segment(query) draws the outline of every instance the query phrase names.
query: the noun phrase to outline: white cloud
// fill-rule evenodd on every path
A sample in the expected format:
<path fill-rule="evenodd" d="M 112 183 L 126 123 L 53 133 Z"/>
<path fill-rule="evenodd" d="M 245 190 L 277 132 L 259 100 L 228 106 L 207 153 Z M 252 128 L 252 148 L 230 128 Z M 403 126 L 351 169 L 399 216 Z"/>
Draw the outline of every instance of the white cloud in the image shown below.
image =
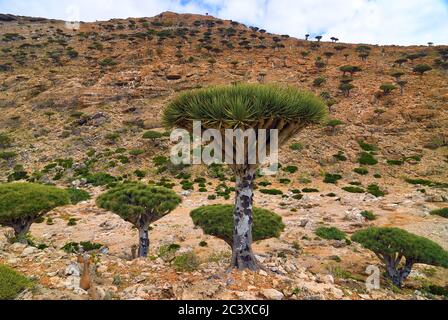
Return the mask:
<path fill-rule="evenodd" d="M 425 44 L 430 41 L 440 44 L 448 44 L 448 5 L 446 0 L 348 0 L 341 1 L 327 0 L 138 0 L 74 0 L 68 1 L 46 0 L 0 0 L 0 12 L 65 19 L 69 16 L 67 9 L 71 4 L 80 7 L 81 19 L 85 21 L 105 20 L 115 18 L 153 16 L 163 11 L 190 12 L 203 14 L 207 11 L 218 17 L 238 21 L 266 29 L 271 32 L 301 37 L 306 33 L 317 34 L 323 33 L 327 39 L 332 36 L 338 37 L 342 41 L 387 44 Z"/>

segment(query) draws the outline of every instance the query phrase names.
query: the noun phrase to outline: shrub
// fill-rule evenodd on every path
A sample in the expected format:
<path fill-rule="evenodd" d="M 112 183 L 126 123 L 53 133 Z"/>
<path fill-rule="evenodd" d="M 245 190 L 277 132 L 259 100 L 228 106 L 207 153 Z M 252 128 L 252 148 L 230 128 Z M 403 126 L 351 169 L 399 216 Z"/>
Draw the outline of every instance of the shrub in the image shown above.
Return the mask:
<path fill-rule="evenodd" d="M 346 234 L 337 228 L 333 227 L 319 227 L 315 232 L 315 234 L 321 238 L 328 240 L 343 240 L 346 238 Z"/>
<path fill-rule="evenodd" d="M 77 225 L 77 219 L 75 218 L 70 218 L 67 224 L 69 226 L 73 226 Z"/>
<path fill-rule="evenodd" d="M 102 244 L 97 243 L 93 243 L 89 241 L 84 241 L 78 242 L 69 242 L 64 245 L 61 249 L 64 251 L 68 253 L 80 253 L 82 248 L 82 251 L 86 252 L 90 252 L 96 250 L 98 250 L 102 248 Z"/>
<path fill-rule="evenodd" d="M 27 289 L 32 287 L 32 282 L 26 277 L 20 274 L 14 270 L 4 265 L 0 265 L 0 300 L 12 300 L 16 298 L 21 292 Z"/>
<path fill-rule="evenodd" d="M 391 75 L 392 77 L 396 78 L 397 83 L 399 81 L 401 77 L 405 75 L 405 73 L 400 71 L 395 71 L 397 72 L 392 72 Z"/>
<path fill-rule="evenodd" d="M 173 261 L 173 265 L 177 272 L 192 272 L 196 270 L 199 266 L 199 261 L 195 253 L 194 252 L 190 252 L 175 257 Z"/>
<path fill-rule="evenodd" d="M 305 193 L 318 193 L 319 191 L 318 189 L 312 188 L 306 188 L 302 189 L 302 192 Z"/>
<path fill-rule="evenodd" d="M 99 63 L 100 66 L 105 67 L 110 66 L 114 66 L 118 64 L 114 59 L 110 58 L 106 58 L 102 60 Z"/>
<path fill-rule="evenodd" d="M 358 194 L 365 193 L 365 190 L 359 187 L 353 186 L 350 186 L 342 188 L 344 191 L 351 193 L 356 193 Z"/>
<path fill-rule="evenodd" d="M 342 176 L 338 174 L 331 174 L 327 173 L 326 175 L 325 173 L 324 183 L 332 184 L 336 184 L 338 181 L 342 179 Z"/>
<path fill-rule="evenodd" d="M 278 181 L 282 184 L 285 184 L 286 185 L 291 183 L 291 180 L 286 178 L 283 178 Z"/>
<path fill-rule="evenodd" d="M 272 183 L 267 181 L 262 181 L 258 182 L 258 185 L 264 187 L 266 187 L 272 185 Z"/>
<path fill-rule="evenodd" d="M 294 143 L 290 145 L 290 149 L 294 151 L 301 151 L 303 149 L 303 145 L 299 143 Z"/>
<path fill-rule="evenodd" d="M 136 170 L 135 169 L 134 174 L 138 179 L 142 179 L 146 176 L 147 172 L 142 170 Z"/>
<path fill-rule="evenodd" d="M 143 139 L 147 139 L 152 140 L 161 139 L 163 136 L 163 134 L 159 132 L 155 131 L 148 131 L 144 133 L 143 138 Z"/>
<path fill-rule="evenodd" d="M 347 73 L 349 73 L 353 76 L 356 73 L 362 71 L 361 68 L 357 67 L 358 66 L 344 65 L 346 66 L 342 66 L 338 69 L 343 73 L 344 77 Z"/>
<path fill-rule="evenodd" d="M 163 156 L 157 156 L 153 158 L 153 162 L 156 167 L 159 167 L 167 165 L 169 163 L 169 159 L 167 157 Z"/>
<path fill-rule="evenodd" d="M 369 185 L 367 189 L 367 192 L 375 196 L 376 197 L 383 197 L 385 194 L 386 193 L 382 191 L 378 185 L 374 184 L 370 185 Z"/>
<path fill-rule="evenodd" d="M 68 188 L 67 191 L 69 195 L 71 203 L 73 204 L 77 204 L 80 202 L 86 201 L 90 199 L 91 199 L 91 194 L 86 191 L 81 189 L 73 188 Z"/>
<path fill-rule="evenodd" d="M 296 166 L 288 166 L 284 168 L 283 171 L 293 174 L 297 172 L 298 171 L 298 167 Z"/>
<path fill-rule="evenodd" d="M 180 250 L 181 246 L 175 243 L 170 244 L 162 245 L 158 250 L 158 257 L 163 259 L 165 261 L 170 261 L 174 260 L 176 252 Z"/>
<path fill-rule="evenodd" d="M 442 208 L 444 209 L 439 209 L 431 211 L 430 214 L 432 215 L 436 215 L 446 218 L 448 218 L 448 208 Z"/>
<path fill-rule="evenodd" d="M 326 82 L 326 79 L 323 77 L 320 77 L 316 78 L 313 82 L 313 86 L 318 87 L 319 87 Z"/>
<path fill-rule="evenodd" d="M 116 182 L 117 178 L 112 176 L 106 173 L 100 172 L 94 174 L 90 174 L 86 176 L 87 183 L 91 184 L 94 186 L 103 186 L 110 185 Z"/>
<path fill-rule="evenodd" d="M 134 149 L 129 151 L 129 155 L 136 157 L 145 153 L 145 151 L 140 149 Z"/>
<path fill-rule="evenodd" d="M 358 162 L 362 165 L 374 165 L 378 164 L 378 162 L 373 155 L 367 152 L 362 152 L 359 157 Z"/>
<path fill-rule="evenodd" d="M 421 64 L 419 65 L 418 65 L 413 68 L 413 72 L 419 74 L 419 75 L 423 75 L 424 73 L 429 71 L 433 68 L 426 64 Z"/>
<path fill-rule="evenodd" d="M 148 231 L 150 224 L 158 220 L 176 208 L 181 203 L 181 198 L 171 190 L 163 187 L 149 186 L 138 183 L 129 183 L 120 185 L 101 195 L 97 200 L 97 205 L 102 208 L 113 212 L 125 220 L 133 224 L 139 231 L 140 248 L 139 249 L 139 257 L 145 257 L 148 255 L 149 243 Z"/>
<path fill-rule="evenodd" d="M 362 150 L 368 152 L 373 152 L 378 150 L 378 147 L 374 145 L 366 143 L 365 141 L 359 141 L 358 143 Z"/>
<path fill-rule="evenodd" d="M 339 151 L 338 154 L 333 155 L 333 157 L 339 161 L 346 161 L 348 160 L 343 151 Z"/>
<path fill-rule="evenodd" d="M 119 139 L 120 135 L 119 133 L 110 133 L 105 135 L 105 139 L 109 140 L 109 142 L 114 143 Z"/>
<path fill-rule="evenodd" d="M 213 205 L 199 208 L 192 211 L 190 215 L 195 225 L 203 229 L 205 234 L 217 237 L 225 241 L 231 246 L 233 239 L 234 209 L 233 205 Z M 253 212 L 253 228 L 252 233 L 254 241 L 258 241 L 273 238 L 279 237 L 284 228 L 281 217 L 274 213 L 265 209 L 255 208 Z"/>
<path fill-rule="evenodd" d="M 367 175 L 369 172 L 367 168 L 360 167 L 362 168 L 355 168 L 353 171 L 358 174 L 361 175 Z"/>
<path fill-rule="evenodd" d="M 8 182 L 20 181 L 21 180 L 26 180 L 29 178 L 28 174 L 21 165 L 17 165 L 14 167 L 14 171 L 8 177 Z"/>
<path fill-rule="evenodd" d="M 35 220 L 57 207 L 67 205 L 70 201 L 68 193 L 64 190 L 55 187 L 29 183 L 11 183 L 7 184 L 0 184 L 0 225 L 11 227 L 14 229 L 16 238 L 21 239 L 22 242 L 26 242 L 25 236 L 29 231 L 31 225 Z"/>
<path fill-rule="evenodd" d="M 273 195 L 283 195 L 283 192 L 281 190 L 275 189 L 260 189 L 259 191 L 264 194 Z"/>
<path fill-rule="evenodd" d="M 380 86 L 380 89 L 383 91 L 384 95 L 388 95 L 389 94 L 394 90 L 397 88 L 394 84 L 389 83 L 385 83 Z"/>
<path fill-rule="evenodd" d="M 1 133 L 0 131 L 0 149 L 7 148 L 11 146 L 12 140 L 9 135 L 5 134 L 7 133 Z"/>
<path fill-rule="evenodd" d="M 329 127 L 334 131 L 336 127 L 340 126 L 344 124 L 345 123 L 340 120 L 336 119 L 331 119 L 325 124 Z"/>
<path fill-rule="evenodd" d="M 355 86 L 353 84 L 349 83 L 341 83 L 339 87 L 339 89 L 343 92 L 346 97 L 349 97 L 350 93 L 351 90 L 355 88 Z"/>
<path fill-rule="evenodd" d="M 369 211 L 364 211 L 360 213 L 365 219 L 371 221 L 376 220 L 376 216 L 373 212 Z"/>
<path fill-rule="evenodd" d="M 435 266 L 448 267 L 448 252 L 431 240 L 412 234 L 404 230 L 396 228 L 370 228 L 356 232 L 352 237 L 352 240 L 359 243 L 364 247 L 372 251 L 386 264 L 387 276 L 397 286 L 401 288 L 404 280 L 408 277 L 412 270 L 413 264 L 419 263 L 431 265 Z M 403 257 L 405 259 L 403 267 L 400 267 Z"/>
<path fill-rule="evenodd" d="M 398 166 L 404 165 L 403 164 L 406 162 L 403 160 L 387 160 L 387 164 L 389 165 Z"/>

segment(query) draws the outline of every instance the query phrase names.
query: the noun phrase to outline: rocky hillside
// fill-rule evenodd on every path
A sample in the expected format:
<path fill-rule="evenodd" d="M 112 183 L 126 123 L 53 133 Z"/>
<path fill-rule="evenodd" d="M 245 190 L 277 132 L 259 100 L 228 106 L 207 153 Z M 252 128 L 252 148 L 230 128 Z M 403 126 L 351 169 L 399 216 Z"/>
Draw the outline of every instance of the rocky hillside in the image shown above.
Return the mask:
<path fill-rule="evenodd" d="M 380 265 L 374 254 L 349 241 L 323 240 L 314 234 L 319 226 L 337 227 L 348 235 L 368 225 L 399 227 L 431 239 L 448 250 L 448 219 L 430 214 L 432 210 L 448 207 L 448 98 L 447 47 L 417 47 L 377 46 L 301 40 L 209 16 L 183 15 L 167 12 L 152 18 L 119 20 L 81 24 L 79 30 L 68 29 L 63 21 L 0 15 L 0 182 L 26 180 L 82 188 L 90 192 L 93 199 L 51 212 L 46 220 L 32 227 L 32 235 L 43 249 L 8 244 L 7 237 L 0 234 L 0 261 L 35 279 L 40 289 L 23 293 L 22 298 L 163 299 L 211 298 L 222 299 L 380 299 L 439 298 L 428 291 L 430 285 L 448 286 L 447 270 L 419 265 L 402 291 L 398 290 L 383 281 L 381 290 L 369 292 L 365 289 L 366 265 Z M 269 208 L 282 216 L 287 228 L 280 238 L 257 243 L 256 252 L 269 270 L 259 273 L 225 273 L 230 251 L 226 244 L 195 229 L 188 213 L 203 204 L 232 203 L 232 196 L 222 192 L 232 186 L 230 172 L 224 167 L 175 167 L 167 163 L 170 141 L 161 125 L 161 111 L 175 94 L 184 90 L 218 84 L 231 84 L 240 82 L 285 84 L 313 91 L 327 102 L 331 117 L 327 125 L 311 128 L 299 134 L 280 152 L 282 170 L 276 177 L 260 178 L 261 187 L 281 191 L 283 196 L 256 192 L 256 206 Z M 95 206 L 95 197 L 116 181 L 138 179 L 172 186 L 183 198 L 182 206 L 155 224 L 151 233 L 151 259 L 130 261 L 130 247 L 137 241 L 137 232 L 118 217 Z M 68 242 L 90 241 L 101 244 L 94 257 L 95 290 L 88 293 L 79 288 L 79 268 L 74 254 L 60 249 Z M 190 269 L 176 268 L 172 257 L 193 253 L 195 258 Z M 198 183 L 180 185 L 181 180 L 205 178 L 207 183 L 203 193 Z M 366 219 L 364 211 L 374 212 L 375 220 Z M 424 72 L 421 65 L 429 65 L 431 70 Z"/>

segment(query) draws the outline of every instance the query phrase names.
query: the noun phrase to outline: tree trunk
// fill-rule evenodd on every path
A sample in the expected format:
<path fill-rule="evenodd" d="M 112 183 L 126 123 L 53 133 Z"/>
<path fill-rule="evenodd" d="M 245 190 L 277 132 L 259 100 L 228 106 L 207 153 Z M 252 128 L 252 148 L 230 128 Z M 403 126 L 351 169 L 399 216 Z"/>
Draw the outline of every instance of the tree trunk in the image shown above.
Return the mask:
<path fill-rule="evenodd" d="M 401 284 L 407 279 L 410 274 L 412 270 L 413 264 L 414 266 L 414 261 L 411 259 L 406 259 L 406 262 L 404 267 L 399 270 L 400 276 L 400 280 Z"/>
<path fill-rule="evenodd" d="M 150 242 L 149 239 L 149 233 L 147 228 L 139 228 L 139 247 L 138 254 L 139 252 L 139 257 L 147 257 L 148 255 Z"/>
<path fill-rule="evenodd" d="M 29 242 L 26 240 L 26 236 L 29 231 L 32 224 L 35 218 L 36 217 L 27 217 L 25 218 L 21 218 L 16 220 L 11 223 L 11 226 L 14 230 L 16 239 L 20 242 L 23 243 L 27 244 Z"/>
<path fill-rule="evenodd" d="M 406 262 L 404 267 L 400 268 L 398 268 L 399 260 L 397 264 L 391 258 L 390 261 L 386 261 L 387 275 L 394 285 L 398 287 L 398 288 L 402 288 L 403 284 L 403 283 L 407 278 L 411 272 L 414 264 L 414 261 L 411 259 L 406 259 Z"/>
<path fill-rule="evenodd" d="M 260 268 L 252 250 L 252 236 L 253 214 L 253 194 L 255 174 L 255 170 L 246 169 L 241 172 L 236 174 L 236 194 L 234 216 L 234 223 L 233 240 L 232 253 L 231 268 L 236 268 L 239 270 L 249 269 L 253 271 L 258 271 Z"/>

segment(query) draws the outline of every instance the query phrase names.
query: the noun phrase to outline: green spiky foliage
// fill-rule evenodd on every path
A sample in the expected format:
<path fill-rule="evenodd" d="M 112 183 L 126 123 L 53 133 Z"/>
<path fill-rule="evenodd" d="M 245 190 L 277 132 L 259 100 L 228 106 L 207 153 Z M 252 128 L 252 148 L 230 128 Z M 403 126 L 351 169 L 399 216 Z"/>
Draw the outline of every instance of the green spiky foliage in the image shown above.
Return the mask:
<path fill-rule="evenodd" d="M 241 84 L 233 86 L 218 86 L 189 91 L 181 94 L 172 101 L 165 110 L 163 119 L 165 126 L 172 128 L 179 128 L 192 129 L 192 121 L 202 121 L 202 125 L 207 129 L 247 128 L 288 130 L 291 134 L 295 131 L 290 129 L 295 125 L 299 128 L 307 125 L 319 123 L 327 116 L 325 104 L 322 100 L 311 93 L 293 88 L 274 85 L 263 85 Z"/>
<path fill-rule="evenodd" d="M 204 233 L 208 235 L 214 236 L 223 240 L 231 246 L 233 239 L 233 219 L 234 207 L 231 205 L 212 205 L 210 206 L 206 206 L 193 210 L 190 215 L 195 225 L 203 229 Z M 268 210 L 258 208 L 254 208 L 253 219 L 254 217 L 253 232 L 253 241 L 259 241 L 271 238 L 278 238 L 285 227 L 280 216 Z"/>
<path fill-rule="evenodd" d="M 355 73 L 363 71 L 362 70 L 360 67 L 356 66 L 348 65 L 344 65 L 339 68 L 340 71 L 343 72 L 343 76 L 344 76 L 348 73 L 352 74 L 351 75 L 352 77 Z"/>
<path fill-rule="evenodd" d="M 324 101 L 309 92 L 303 91 L 290 87 L 271 85 L 240 84 L 233 86 L 219 86 L 185 92 L 176 97 L 167 107 L 164 113 L 163 119 L 165 126 L 173 128 L 181 128 L 192 131 L 193 121 L 202 121 L 202 130 L 213 129 L 220 130 L 224 138 L 226 129 L 258 129 L 267 129 L 267 141 L 254 141 L 255 145 L 249 145 L 246 140 L 244 147 L 245 152 L 250 149 L 255 150 L 263 148 L 270 151 L 270 130 L 277 129 L 279 147 L 296 133 L 309 125 L 322 123 L 327 115 L 327 108 Z M 262 159 L 257 159 L 256 164 L 250 164 L 246 153 L 243 164 L 235 165 L 236 152 L 235 147 L 232 154 L 228 154 L 224 142 L 221 149 L 226 155 L 226 160 L 232 159 L 231 167 L 235 173 L 236 178 L 233 241 L 233 252 L 231 266 L 240 270 L 249 269 L 255 271 L 260 268 L 252 251 L 252 234 L 254 182 L 257 169 Z"/>
<path fill-rule="evenodd" d="M 25 236 L 29 231 L 31 224 L 37 219 L 57 207 L 66 205 L 70 203 L 70 198 L 67 191 L 51 186 L 29 183 L 9 183 L 7 184 L 0 184 L 0 225 L 11 227 L 14 229 L 16 238 L 23 242 L 26 242 Z"/>
<path fill-rule="evenodd" d="M 401 229 L 395 228 L 370 228 L 356 232 L 352 237 L 352 240 L 359 243 L 364 247 L 374 252 L 377 257 L 386 265 L 387 275 L 397 287 L 401 287 L 404 281 L 409 275 L 414 265 L 418 263 L 448 268 L 448 252 L 431 240 L 413 234 Z M 405 262 L 401 265 L 403 258 Z"/>
<path fill-rule="evenodd" d="M 0 265 L 0 300 L 12 300 L 16 298 L 21 292 L 32 287 L 33 283 L 28 278 L 12 269 L 4 265 Z"/>
<path fill-rule="evenodd" d="M 148 186 L 140 183 L 128 183 L 119 185 L 103 194 L 98 197 L 96 201 L 98 207 L 108 210 L 118 215 L 125 220 L 133 224 L 139 231 L 140 247 L 139 252 L 139 256 L 144 257 L 148 256 L 149 242 L 148 231 L 150 224 L 160 219 L 175 209 L 180 204 L 181 199 L 176 193 L 169 189 L 152 185 Z"/>
<path fill-rule="evenodd" d="M 383 91 L 384 95 L 388 95 L 389 94 L 394 90 L 396 89 L 396 86 L 394 84 L 390 83 L 385 83 L 381 85 L 380 88 Z"/>
<path fill-rule="evenodd" d="M 426 72 L 431 71 L 432 69 L 432 67 L 426 64 L 422 64 L 418 65 L 413 68 L 413 72 L 414 72 L 420 75 L 421 76 Z"/>

